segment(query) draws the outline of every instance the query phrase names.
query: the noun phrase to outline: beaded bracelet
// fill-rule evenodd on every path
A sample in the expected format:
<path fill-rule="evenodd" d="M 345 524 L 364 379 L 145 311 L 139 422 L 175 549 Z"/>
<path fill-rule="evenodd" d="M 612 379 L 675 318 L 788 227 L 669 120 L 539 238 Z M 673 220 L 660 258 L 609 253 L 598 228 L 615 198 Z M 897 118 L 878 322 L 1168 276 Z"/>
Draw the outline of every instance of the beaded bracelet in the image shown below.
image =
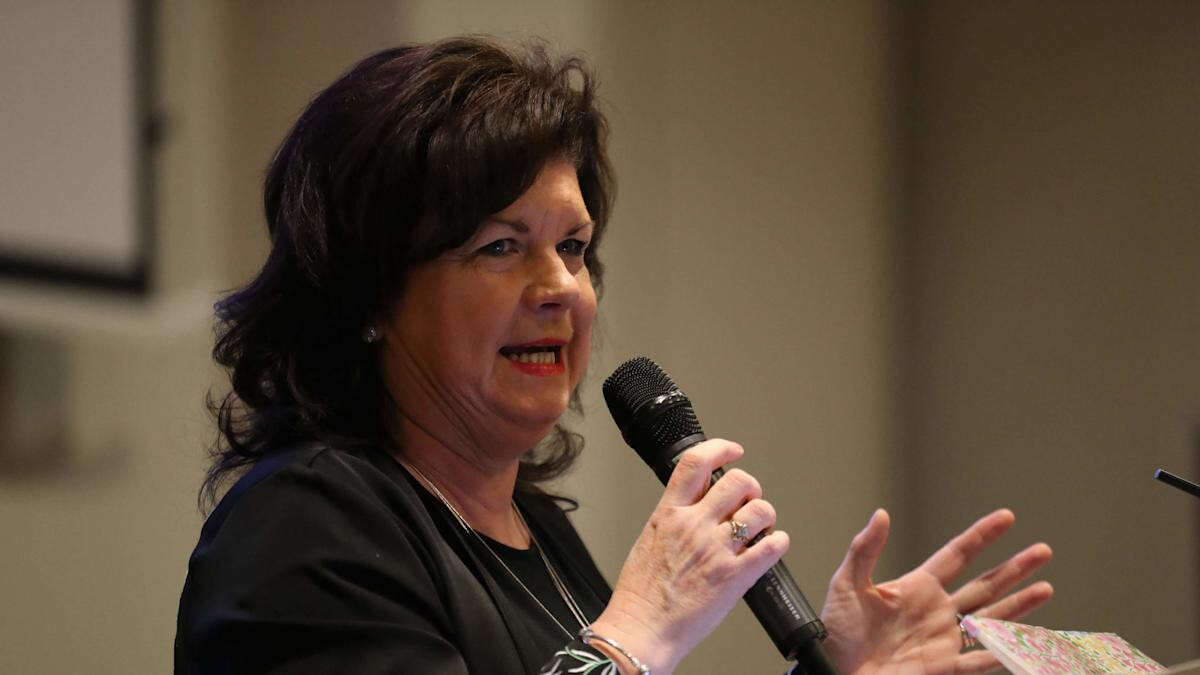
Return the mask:
<path fill-rule="evenodd" d="M 619 653 L 632 664 L 640 675 L 650 675 L 651 671 L 649 667 L 643 664 L 627 650 L 615 641 L 594 632 L 589 626 L 584 626 L 577 635 L 584 645 L 591 646 L 588 640 L 596 640 L 604 643 Z"/>

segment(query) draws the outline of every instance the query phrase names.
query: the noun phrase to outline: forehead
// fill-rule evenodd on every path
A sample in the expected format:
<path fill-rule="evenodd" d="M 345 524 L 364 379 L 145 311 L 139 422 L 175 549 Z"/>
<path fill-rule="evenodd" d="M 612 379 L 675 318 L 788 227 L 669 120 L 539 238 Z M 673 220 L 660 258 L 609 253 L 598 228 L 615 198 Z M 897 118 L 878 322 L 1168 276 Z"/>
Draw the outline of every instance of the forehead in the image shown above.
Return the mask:
<path fill-rule="evenodd" d="M 488 219 L 513 226 L 519 230 L 541 225 L 558 224 L 582 225 L 591 223 L 580 188 L 574 163 L 566 160 L 557 160 L 548 163 L 541 169 L 531 186 L 511 204 Z"/>

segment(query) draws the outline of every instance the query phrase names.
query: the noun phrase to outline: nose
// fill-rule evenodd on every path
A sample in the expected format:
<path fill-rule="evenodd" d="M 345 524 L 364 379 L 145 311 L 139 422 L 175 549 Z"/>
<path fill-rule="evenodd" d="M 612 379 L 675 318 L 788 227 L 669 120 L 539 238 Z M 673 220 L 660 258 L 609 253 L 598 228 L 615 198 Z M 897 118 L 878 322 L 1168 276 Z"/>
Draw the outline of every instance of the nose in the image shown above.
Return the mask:
<path fill-rule="evenodd" d="M 555 250 L 545 254 L 536 256 L 530 263 L 531 267 L 529 281 L 525 290 L 525 302 L 530 309 L 537 311 L 566 310 L 573 306 L 580 296 L 580 282 L 575 273 L 564 259 Z"/>

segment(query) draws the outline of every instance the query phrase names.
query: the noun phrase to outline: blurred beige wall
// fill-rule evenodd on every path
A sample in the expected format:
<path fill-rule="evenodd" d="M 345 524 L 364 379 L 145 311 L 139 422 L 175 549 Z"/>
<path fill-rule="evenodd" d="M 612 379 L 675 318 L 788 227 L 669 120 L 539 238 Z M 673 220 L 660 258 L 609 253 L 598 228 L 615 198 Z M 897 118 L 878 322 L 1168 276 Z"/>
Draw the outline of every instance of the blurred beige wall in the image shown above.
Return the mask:
<path fill-rule="evenodd" d="M 1048 572 L 1058 596 L 1035 620 L 1056 627 L 1113 630 L 1167 664 L 1200 656 L 1200 508 L 1195 499 L 1151 480 L 1156 467 L 1200 478 L 1200 104 L 1200 2 L 1045 2 L 1030 0 L 1001 3 L 928 2 L 914 13 L 915 74 L 911 237 L 908 242 L 910 346 L 906 360 L 912 379 L 904 400 L 909 426 L 910 485 L 919 547 L 928 549 L 967 516 L 993 504 L 1010 504 L 1018 513 L 1017 536 L 1050 541 L 1057 555 Z"/>
<path fill-rule="evenodd" d="M 1194 447 L 1197 311 L 1195 274 L 1185 264 L 1196 249 L 1196 132 L 1163 108 L 1195 110 L 1195 53 L 1193 5 L 1164 2 L 1161 22 L 1115 5 L 1070 5 L 1072 12 L 934 3 L 901 13 L 892 2 L 538 2 L 194 2 L 165 0 L 162 11 L 163 97 L 171 125 L 161 161 L 161 305 L 107 319 L 102 332 L 42 311 L 19 328 L 66 342 L 72 362 L 71 433 L 80 461 L 64 476 L 0 482 L 0 527 L 19 552 L 0 561 L 0 672 L 161 672 L 169 670 L 176 601 L 200 523 L 194 502 L 210 428 L 201 405 L 204 390 L 221 382 L 209 360 L 208 302 L 250 274 L 266 250 L 258 193 L 269 154 L 312 94 L 364 54 L 392 43 L 469 32 L 544 37 L 564 51 L 584 51 L 600 73 L 619 184 L 617 208 L 605 247 L 608 274 L 592 374 L 584 389 L 588 451 L 564 489 L 584 502 L 575 522 L 612 580 L 661 489 L 612 429 L 599 394 L 600 381 L 618 362 L 638 353 L 656 358 L 691 396 L 709 433 L 741 440 L 794 542 L 786 560 L 815 606 L 849 539 L 877 504 L 894 511 L 894 539 L 878 576 L 896 574 L 985 509 L 1005 503 L 1018 511 L 1020 541 L 1047 538 L 1059 552 L 1050 574 L 1062 597 L 1032 620 L 1067 627 L 1118 630 L 1166 662 L 1200 654 L 1197 632 L 1196 506 L 1147 480 L 1155 461 L 1198 475 Z M 680 673 L 780 672 L 782 663 L 747 611 L 741 608 L 680 668 Z M 1115 70 L 1131 95 L 1083 106 Z M 1027 120 L 1036 144 L 1008 141 L 1013 121 Z M 1135 552 L 1149 547 L 1156 565 L 1135 567 Z M 1121 199 L 1126 182 L 1137 185 L 1136 210 Z M 1087 30 L 1124 36 L 1097 43 Z M 988 84 L 999 67 L 1008 89 Z M 1066 470 L 1086 470 L 1089 481 L 1068 478 Z M 1103 450 L 1103 463 L 1077 459 Z"/>

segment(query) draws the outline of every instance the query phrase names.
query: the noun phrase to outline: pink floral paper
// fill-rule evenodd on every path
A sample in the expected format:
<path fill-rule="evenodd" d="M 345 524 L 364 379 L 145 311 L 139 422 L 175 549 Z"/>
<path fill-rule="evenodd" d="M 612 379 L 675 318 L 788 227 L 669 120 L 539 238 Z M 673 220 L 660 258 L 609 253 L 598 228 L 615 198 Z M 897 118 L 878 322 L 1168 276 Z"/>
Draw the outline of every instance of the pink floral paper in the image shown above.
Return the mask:
<path fill-rule="evenodd" d="M 1078 631 L 1057 631 L 1035 626 L 973 616 L 966 616 L 962 623 L 971 636 L 977 639 L 1011 671 L 1020 675 L 1052 675 L 1062 673 L 1087 673 L 1091 674 L 1153 672 L 1164 671 L 1164 667 L 1147 656 L 1114 633 L 1093 633 Z"/>

